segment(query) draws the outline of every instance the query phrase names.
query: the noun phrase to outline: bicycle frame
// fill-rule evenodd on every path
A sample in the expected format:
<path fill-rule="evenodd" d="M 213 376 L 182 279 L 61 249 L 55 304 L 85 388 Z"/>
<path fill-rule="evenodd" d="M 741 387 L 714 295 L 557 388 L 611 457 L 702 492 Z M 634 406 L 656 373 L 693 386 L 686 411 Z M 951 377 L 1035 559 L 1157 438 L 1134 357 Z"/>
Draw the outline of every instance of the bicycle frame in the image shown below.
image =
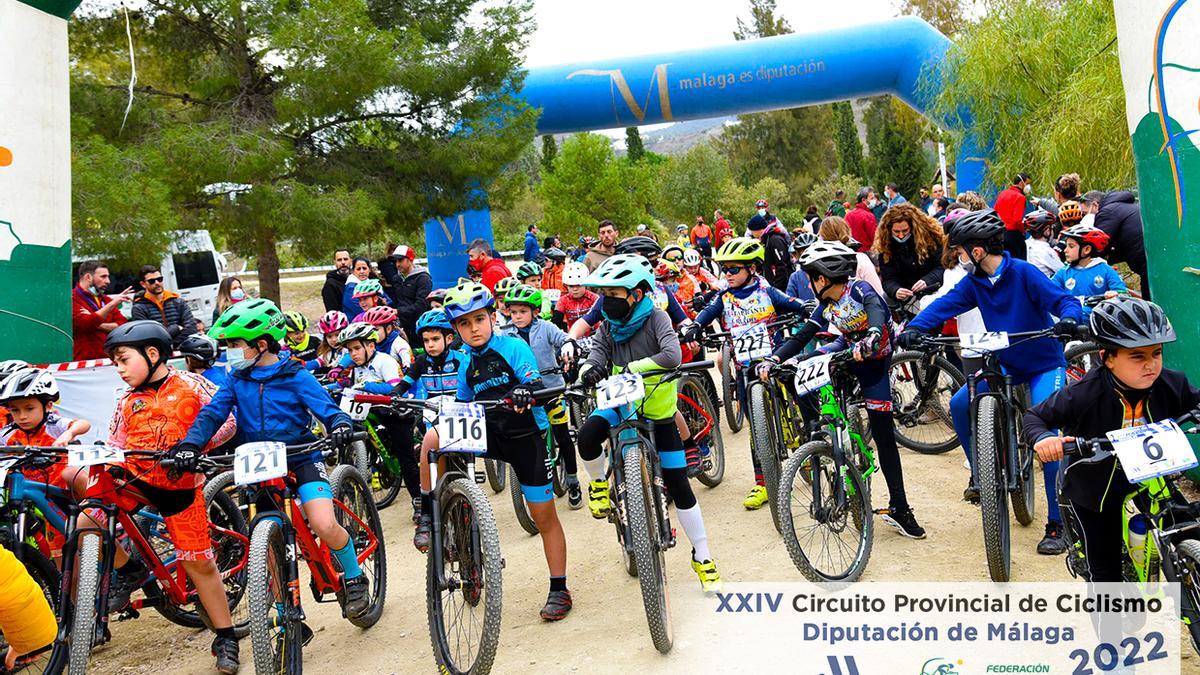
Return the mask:
<path fill-rule="evenodd" d="M 1003 421 L 1005 474 L 1008 492 L 1012 493 L 1020 489 L 1020 482 L 1029 477 L 1033 468 L 1033 453 L 1029 452 L 1023 460 L 1019 457 L 1017 433 L 1010 433 L 1010 430 L 1019 430 L 1018 419 L 1024 412 L 1024 396 L 1014 400 L 1014 388 L 1012 376 L 1002 371 L 996 352 L 990 352 L 984 356 L 984 364 L 980 373 L 972 373 L 967 375 L 971 431 L 973 439 L 978 439 L 977 411 L 983 397 L 994 397 L 1003 412 Z M 972 455 L 972 480 L 978 485 L 978 467 Z M 978 383 L 981 378 L 988 383 L 989 390 L 985 392 L 978 391 Z"/>
<path fill-rule="evenodd" d="M 672 546 L 673 542 L 659 458 L 653 439 L 653 422 L 642 418 L 635 413 L 631 404 L 625 404 L 616 409 L 622 421 L 610 430 L 609 451 L 609 465 L 616 488 L 616 495 L 614 512 L 622 532 L 622 544 L 628 556 L 634 556 L 630 526 L 625 507 L 628 496 L 625 492 L 624 460 L 628 452 L 642 452 L 650 470 L 652 492 L 655 496 L 655 515 L 664 551 Z"/>
<path fill-rule="evenodd" d="M 430 480 L 433 487 L 433 504 L 439 505 L 445 483 L 461 478 L 466 478 L 473 482 L 478 482 L 477 476 L 482 477 L 476 470 L 476 459 L 485 453 L 458 449 L 448 449 L 432 448 L 428 451 Z M 445 576 L 445 552 L 441 544 L 443 527 L 441 508 L 431 508 L 431 544 L 427 555 L 433 556 L 433 567 L 437 575 L 437 586 L 440 591 L 448 589 L 451 584 Z M 471 560 L 478 560 L 481 554 L 481 545 L 476 529 L 471 529 Z M 447 461 L 447 472 L 438 475 L 442 459 Z"/>
<path fill-rule="evenodd" d="M 13 472 L 8 476 L 7 487 L 7 507 L 17 515 L 13 530 L 13 542 L 24 542 L 27 538 L 29 517 L 39 517 L 31 513 L 31 509 L 36 509 L 46 524 L 61 533 L 65 533 L 67 516 L 63 507 L 68 505 L 73 501 L 65 489 L 59 487 L 31 480 L 19 472 Z M 49 546 L 43 535 L 38 541 L 38 547 Z M 20 558 L 22 553 L 19 548 L 13 553 Z M 42 551 L 49 556 L 49 550 Z"/>

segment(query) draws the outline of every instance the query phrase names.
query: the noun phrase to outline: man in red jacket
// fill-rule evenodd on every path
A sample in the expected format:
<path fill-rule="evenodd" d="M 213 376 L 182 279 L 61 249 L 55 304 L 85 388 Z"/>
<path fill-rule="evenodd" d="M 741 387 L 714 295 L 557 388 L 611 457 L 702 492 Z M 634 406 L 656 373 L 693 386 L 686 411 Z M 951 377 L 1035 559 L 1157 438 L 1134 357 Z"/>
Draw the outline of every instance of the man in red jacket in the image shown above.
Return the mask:
<path fill-rule="evenodd" d="M 713 228 L 714 232 L 713 249 L 718 249 L 733 236 L 731 225 L 724 217 L 720 210 L 714 210 L 714 224 Z"/>
<path fill-rule="evenodd" d="M 870 187 L 861 187 L 857 194 L 857 202 L 854 208 L 847 212 L 845 220 L 850 230 L 852 238 L 860 244 L 864 252 L 870 250 L 874 240 L 877 227 L 877 220 L 866 202 L 872 193 Z"/>
<path fill-rule="evenodd" d="M 1013 184 L 1000 193 L 995 202 L 994 209 L 1003 221 L 1006 229 L 1004 240 L 1005 249 L 1009 252 L 1012 257 L 1024 260 L 1027 258 L 1023 220 L 1027 202 L 1026 190 L 1031 190 L 1031 179 L 1026 173 L 1018 173 L 1014 179 Z"/>
<path fill-rule="evenodd" d="M 78 270 L 78 280 L 72 294 L 73 360 L 101 359 L 106 357 L 103 345 L 106 334 L 127 321 L 118 308 L 119 304 L 133 299 L 133 287 L 125 289 L 120 295 L 110 297 L 104 294 L 110 282 L 110 272 L 102 262 L 90 261 L 81 264 Z"/>
<path fill-rule="evenodd" d="M 469 265 L 482 274 L 481 283 L 494 293 L 496 282 L 505 277 L 513 275 L 503 260 L 492 256 L 492 245 L 484 239 L 476 239 L 468 246 Z"/>

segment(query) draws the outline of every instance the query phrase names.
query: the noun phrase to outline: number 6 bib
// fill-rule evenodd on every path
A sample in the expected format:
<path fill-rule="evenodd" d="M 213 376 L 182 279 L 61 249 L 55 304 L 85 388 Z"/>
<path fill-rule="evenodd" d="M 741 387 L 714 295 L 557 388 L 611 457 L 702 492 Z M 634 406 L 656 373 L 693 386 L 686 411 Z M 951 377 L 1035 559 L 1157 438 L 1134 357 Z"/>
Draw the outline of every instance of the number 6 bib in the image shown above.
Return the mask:
<path fill-rule="evenodd" d="M 487 439 L 484 407 L 476 403 L 442 400 L 436 427 L 439 437 L 439 445 L 442 450 L 450 450 L 482 453 L 487 451 Z"/>
<path fill-rule="evenodd" d="M 1106 432 L 1107 436 L 1114 446 L 1114 450 L 1129 481 L 1135 483 L 1188 469 L 1197 466 L 1197 459 L 1186 437 L 1174 420 L 1168 420 Z"/>

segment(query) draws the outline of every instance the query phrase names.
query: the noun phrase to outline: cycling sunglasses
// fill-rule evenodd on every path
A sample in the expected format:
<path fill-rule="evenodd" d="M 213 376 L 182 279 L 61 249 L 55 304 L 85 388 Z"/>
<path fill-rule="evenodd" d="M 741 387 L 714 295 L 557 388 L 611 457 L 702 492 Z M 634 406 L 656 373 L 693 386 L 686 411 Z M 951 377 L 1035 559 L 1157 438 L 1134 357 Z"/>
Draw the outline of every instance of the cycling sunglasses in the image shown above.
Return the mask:
<path fill-rule="evenodd" d="M 721 266 L 721 272 L 727 275 L 738 274 L 747 267 L 743 266 Z"/>
<path fill-rule="evenodd" d="M 145 283 L 152 284 L 162 283 L 164 280 L 164 276 L 159 276 L 154 278 L 144 279 Z"/>

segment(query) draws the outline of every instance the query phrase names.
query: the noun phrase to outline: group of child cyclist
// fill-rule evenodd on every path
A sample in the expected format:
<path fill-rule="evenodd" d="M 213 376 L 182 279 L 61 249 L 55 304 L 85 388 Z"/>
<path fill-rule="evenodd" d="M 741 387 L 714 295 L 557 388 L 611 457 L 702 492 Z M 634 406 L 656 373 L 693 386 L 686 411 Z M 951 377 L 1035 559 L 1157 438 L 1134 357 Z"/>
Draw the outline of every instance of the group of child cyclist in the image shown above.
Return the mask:
<path fill-rule="evenodd" d="M 715 271 L 696 249 L 660 245 L 646 236 L 631 237 L 594 270 L 568 261 L 548 284 L 538 263 L 527 263 L 491 288 L 470 278 L 429 295 L 433 308 L 419 317 L 413 335 L 401 335 L 395 311 L 379 301 L 382 290 L 367 280 L 354 291 L 364 311 L 352 321 L 337 310 L 321 317 L 313 337 L 306 318 L 263 299 L 248 299 L 226 309 L 206 335 L 191 336 L 178 345 L 188 369 L 169 366 L 173 340 L 164 327 L 148 320 L 126 323 L 109 333 L 104 347 L 127 387 L 111 420 L 107 443 L 120 448 L 163 451 L 174 467 L 166 471 L 152 457 L 130 457 L 122 463 L 77 469 L 62 462 L 32 478 L 67 488 L 77 497 L 102 498 L 130 511 L 147 505 L 158 512 L 216 633 L 212 648 L 219 673 L 238 672 L 239 648 L 209 535 L 200 459 L 215 448 L 260 440 L 297 444 L 315 440 L 314 418 L 335 443 L 349 443 L 356 428 L 330 394 L 339 389 L 420 399 L 506 400 L 486 414 L 487 458 L 511 464 L 542 541 L 549 574 L 549 594 L 539 616 L 546 621 L 562 620 L 573 607 L 567 584 L 566 540 L 557 516 L 545 433 L 553 434 L 567 475 L 568 506 L 579 510 L 585 502 L 577 464 L 587 473 L 586 503 L 594 518 L 607 518 L 611 504 L 603 446 L 621 419 L 619 410 L 597 410 L 572 430 L 561 400 L 536 400 L 537 390 L 571 383 L 587 389 L 616 373 L 644 373 L 647 395 L 634 412 L 652 424 L 663 481 L 691 547 L 690 565 L 706 593 L 722 586 L 703 516 L 689 479 L 699 473 L 702 453 L 678 410 L 675 384 L 663 376 L 699 354 L 704 332 L 716 321 L 734 336 L 792 315 L 800 329 L 772 333 L 769 353 L 738 374 L 737 394 L 743 402 L 749 378 L 770 378 L 783 366 L 849 348 L 890 500 L 882 519 L 910 539 L 926 537 L 907 499 L 892 415 L 890 357 L 899 349 L 922 348 L 922 335 L 942 333 L 948 322 L 976 309 L 988 331 L 1045 331 L 1075 337 L 1084 326 L 1101 349 L 1100 365 L 1067 386 L 1062 344 L 1052 336 L 1025 341 L 999 352 L 1000 363 L 1016 384 L 1028 384 L 1031 400 L 1023 428 L 1042 465 L 1048 504 L 1046 533 L 1037 552 L 1052 555 L 1066 550 L 1055 486 L 1065 441 L 1182 415 L 1200 407 L 1200 393 L 1181 372 L 1163 368 L 1163 346 L 1177 337 L 1158 305 L 1126 294 L 1119 277 L 1100 258 L 1106 239 L 1092 230 L 1064 229 L 1065 265 L 1034 254 L 1051 233 L 1041 211 L 1030 216 L 1030 263 L 1005 252 L 1005 225 L 993 209 L 956 213 L 944 226 L 944 253 L 964 276 L 897 330 L 888 298 L 862 275 L 863 255 L 845 243 L 800 233 L 791 242 L 797 268 L 786 289 L 775 288 L 761 273 L 765 250 L 757 237 L 733 237 L 714 253 Z M 1064 473 L 1064 491 L 1079 517 L 1088 578 L 1095 581 L 1121 580 L 1122 499 L 1134 489 L 1112 461 Z M 0 365 L 0 402 L 9 421 L 0 434 L 7 446 L 65 446 L 91 430 L 87 421 L 65 419 L 54 410 L 60 391 L 51 372 L 9 360 Z M 318 454 L 288 458 L 306 521 L 332 552 L 344 579 L 342 615 L 353 618 L 367 609 L 369 590 L 352 539 L 336 519 L 325 463 Z M 414 546 L 424 553 L 430 546 L 432 502 L 428 452 L 440 444 L 434 425 L 394 412 L 381 415 L 414 507 Z M 13 572 L 14 558 L 0 551 L 0 589 L 13 585 L 0 604 L 0 621 L 13 658 L 54 638 Z M 118 546 L 108 609 L 118 612 L 147 580 L 151 570 Z M 953 424 L 968 460 L 974 462 L 966 386 L 949 402 Z M 769 498 L 754 456 L 756 482 L 743 506 L 757 510 Z M 801 413 L 812 423 L 818 407 L 809 396 L 797 396 Z M 1109 295 L 1086 314 L 1078 296 Z M 83 513 L 80 527 L 99 527 L 99 515 Z M 979 494 L 974 470 L 964 498 Z"/>

